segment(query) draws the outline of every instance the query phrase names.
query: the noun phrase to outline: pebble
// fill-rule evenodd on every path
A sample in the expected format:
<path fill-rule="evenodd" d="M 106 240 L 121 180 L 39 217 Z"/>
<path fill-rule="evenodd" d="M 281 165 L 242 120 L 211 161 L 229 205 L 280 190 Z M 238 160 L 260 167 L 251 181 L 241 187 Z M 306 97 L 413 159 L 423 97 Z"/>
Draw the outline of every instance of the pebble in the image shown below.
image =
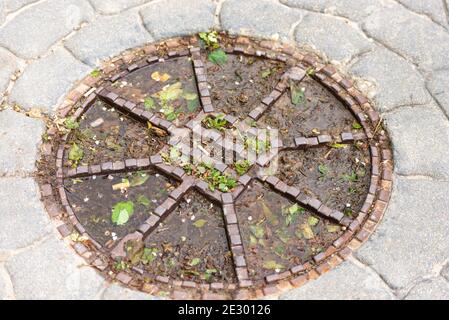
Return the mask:
<path fill-rule="evenodd" d="M 94 121 L 90 123 L 90 126 L 94 128 L 99 126 L 103 124 L 104 123 L 104 119 L 103 118 L 99 118 Z"/>

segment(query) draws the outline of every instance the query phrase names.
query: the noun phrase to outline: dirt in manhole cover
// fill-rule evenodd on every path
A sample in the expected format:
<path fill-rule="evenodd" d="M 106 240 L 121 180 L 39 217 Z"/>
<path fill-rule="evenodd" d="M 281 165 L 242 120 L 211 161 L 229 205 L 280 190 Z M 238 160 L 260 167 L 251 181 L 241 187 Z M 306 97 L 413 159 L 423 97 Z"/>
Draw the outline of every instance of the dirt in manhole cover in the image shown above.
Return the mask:
<path fill-rule="evenodd" d="M 43 199 L 50 214 L 60 224 L 57 230 L 72 243 L 75 250 L 107 277 L 150 293 L 175 298 L 257 298 L 301 285 L 337 265 L 366 240 L 381 218 L 390 196 L 392 173 L 392 157 L 388 139 L 377 114 L 364 96 L 331 65 L 322 64 L 317 57 L 292 47 L 267 41 L 203 33 L 204 41 L 195 36 L 169 40 L 127 52 L 105 64 L 101 70 L 95 70 L 70 93 L 58 112 L 59 118 L 48 129 L 38 175 Z"/>

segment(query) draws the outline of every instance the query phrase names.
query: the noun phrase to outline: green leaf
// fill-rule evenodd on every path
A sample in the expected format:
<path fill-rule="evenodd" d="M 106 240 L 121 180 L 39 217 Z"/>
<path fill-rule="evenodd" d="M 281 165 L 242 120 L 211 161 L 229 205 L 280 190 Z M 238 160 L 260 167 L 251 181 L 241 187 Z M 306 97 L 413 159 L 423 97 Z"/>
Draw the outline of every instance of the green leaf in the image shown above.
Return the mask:
<path fill-rule="evenodd" d="M 226 53 L 221 49 L 217 49 L 210 53 L 209 52 L 208 59 L 213 63 L 221 66 L 223 65 L 227 62 L 228 58 Z"/>
<path fill-rule="evenodd" d="M 201 263 L 201 259 L 199 258 L 193 258 L 189 263 L 190 266 L 196 266 Z"/>
<path fill-rule="evenodd" d="M 147 97 L 144 101 L 144 103 L 145 109 L 150 110 L 154 110 L 156 107 L 154 100 L 150 97 Z"/>
<path fill-rule="evenodd" d="M 276 226 L 280 223 L 279 222 L 278 218 L 274 215 L 270 209 L 263 200 L 262 200 L 261 204 L 264 216 L 271 225 Z"/>
<path fill-rule="evenodd" d="M 235 163 L 235 169 L 238 174 L 241 175 L 245 174 L 248 170 L 250 166 L 250 162 L 247 160 L 240 160 Z"/>
<path fill-rule="evenodd" d="M 283 243 L 287 244 L 289 241 L 291 237 L 288 232 L 287 229 L 283 228 L 276 231 L 276 234 Z"/>
<path fill-rule="evenodd" d="M 259 243 L 258 242 L 257 238 L 252 235 L 250 235 L 250 246 L 255 246 Z"/>
<path fill-rule="evenodd" d="M 95 69 L 89 74 L 93 77 L 99 77 L 101 75 L 101 71 L 99 69 Z"/>
<path fill-rule="evenodd" d="M 189 112 L 194 112 L 199 106 L 199 101 L 198 99 L 195 99 L 191 100 L 187 100 L 187 108 Z"/>
<path fill-rule="evenodd" d="M 292 82 L 290 84 L 291 98 L 291 102 L 296 106 L 300 105 L 300 104 L 304 103 L 305 100 L 305 96 L 304 91 L 303 91 L 297 86 Z"/>
<path fill-rule="evenodd" d="M 357 175 L 353 170 L 350 174 L 346 174 L 342 175 L 342 179 L 347 182 L 356 182 L 358 179 Z"/>
<path fill-rule="evenodd" d="M 136 172 L 135 175 L 134 173 L 130 182 L 130 187 L 134 187 L 142 185 L 148 180 L 150 176 L 146 173 L 142 172 Z"/>
<path fill-rule="evenodd" d="M 333 233 L 338 232 L 341 230 L 340 226 L 338 225 L 329 224 L 328 226 L 327 224 L 327 230 L 329 233 Z"/>
<path fill-rule="evenodd" d="M 75 129 L 79 128 L 79 123 L 75 120 L 72 118 L 66 118 L 64 121 L 64 126 L 68 129 Z"/>
<path fill-rule="evenodd" d="M 347 147 L 345 146 L 347 145 L 338 143 L 334 143 L 330 145 L 332 146 L 330 147 L 337 149 L 341 149 Z"/>
<path fill-rule="evenodd" d="M 296 203 L 291 206 L 287 208 L 285 222 L 286 226 L 288 226 L 293 223 L 296 219 L 299 213 L 304 213 L 305 211 L 305 209 L 301 207 L 297 204 Z"/>
<path fill-rule="evenodd" d="M 318 167 L 318 171 L 319 171 L 321 177 L 325 177 L 329 172 L 329 168 L 325 165 L 324 164 L 320 164 Z"/>
<path fill-rule="evenodd" d="M 357 130 L 362 128 L 361 124 L 356 121 L 355 120 L 352 124 L 352 128 L 356 130 Z"/>
<path fill-rule="evenodd" d="M 178 118 L 179 114 L 178 112 L 170 112 L 172 113 L 168 113 L 166 116 L 166 118 L 168 121 L 172 121 Z"/>
<path fill-rule="evenodd" d="M 139 195 L 137 198 L 137 202 L 142 205 L 146 207 L 148 207 L 150 204 L 151 203 L 149 199 L 144 195 Z"/>
<path fill-rule="evenodd" d="M 301 225 L 302 234 L 304 238 L 308 240 L 314 238 L 314 234 L 312 229 L 311 228 L 308 224 L 305 224 Z"/>
<path fill-rule="evenodd" d="M 70 149 L 68 157 L 69 159 L 70 160 L 76 163 L 78 163 L 84 156 L 84 152 L 75 142 Z"/>
<path fill-rule="evenodd" d="M 268 77 L 272 74 L 272 70 L 270 69 L 266 69 L 268 70 L 264 70 L 261 74 L 262 79 L 263 78 L 267 78 Z"/>
<path fill-rule="evenodd" d="M 299 206 L 299 205 L 295 203 L 295 204 L 291 206 L 288 208 L 288 212 L 291 214 L 297 213 L 298 212 L 300 207 Z"/>
<path fill-rule="evenodd" d="M 157 257 L 158 248 L 144 248 L 141 259 L 141 262 L 146 265 L 147 264 L 152 263 Z"/>
<path fill-rule="evenodd" d="M 318 224 L 319 220 L 319 219 L 313 216 L 309 216 L 307 221 L 310 226 L 314 226 Z"/>
<path fill-rule="evenodd" d="M 177 82 L 173 84 L 163 88 L 162 90 L 152 96 L 159 98 L 161 101 L 166 102 L 178 99 L 182 94 L 183 93 L 182 89 L 182 85 L 181 82 Z"/>
<path fill-rule="evenodd" d="M 111 219 L 114 224 L 118 225 L 122 225 L 126 223 L 127 222 L 134 212 L 134 203 L 131 201 L 128 201 L 124 202 L 119 202 L 114 205 L 112 209 L 112 214 Z"/>
<path fill-rule="evenodd" d="M 268 260 L 270 261 L 265 261 L 263 265 L 263 268 L 270 270 L 283 269 L 284 269 L 284 266 L 281 264 L 280 264 L 273 260 Z"/>
<path fill-rule="evenodd" d="M 260 225 L 250 225 L 249 227 L 252 234 L 257 238 L 259 238 L 259 239 L 264 237 L 265 232 L 264 228 Z"/>
<path fill-rule="evenodd" d="M 202 228 L 207 222 L 207 221 L 203 219 L 200 219 L 196 221 L 193 224 L 194 226 L 198 228 Z"/>
<path fill-rule="evenodd" d="M 184 92 L 183 97 L 186 100 L 194 100 L 198 98 L 196 97 L 198 97 L 196 93 Z"/>
<path fill-rule="evenodd" d="M 211 31 L 209 32 L 201 32 L 198 34 L 201 40 L 203 40 L 207 47 L 216 48 L 219 46 L 218 43 L 218 32 L 216 31 Z"/>

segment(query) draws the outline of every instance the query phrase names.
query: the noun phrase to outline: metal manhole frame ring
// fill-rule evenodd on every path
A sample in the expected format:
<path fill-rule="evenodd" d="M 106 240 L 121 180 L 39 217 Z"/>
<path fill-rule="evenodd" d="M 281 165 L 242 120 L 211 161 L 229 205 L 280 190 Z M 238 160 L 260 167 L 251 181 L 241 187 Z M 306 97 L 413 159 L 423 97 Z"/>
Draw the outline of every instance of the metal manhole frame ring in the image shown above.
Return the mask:
<path fill-rule="evenodd" d="M 224 51 L 258 57 L 263 57 L 284 62 L 291 66 L 300 66 L 304 68 L 314 68 L 313 78 L 340 99 L 362 126 L 370 146 L 371 168 L 371 176 L 369 190 L 361 210 L 344 232 L 327 250 L 314 256 L 311 262 L 296 266 L 285 272 L 266 277 L 262 285 L 254 286 L 250 283 L 230 284 L 225 283 L 203 284 L 190 281 L 178 281 L 165 277 L 157 277 L 148 281 L 143 279 L 139 270 L 128 272 L 122 271 L 118 272 L 110 268 L 111 253 L 89 236 L 74 214 L 67 200 L 66 192 L 63 186 L 63 178 L 71 176 L 63 169 L 64 144 L 69 136 L 69 132 L 61 136 L 56 125 L 51 123 L 46 133 L 52 140 L 60 142 L 56 152 L 42 152 L 42 159 L 48 161 L 53 160 L 56 167 L 56 183 L 39 182 L 41 197 L 50 216 L 57 226 L 59 232 L 88 264 L 96 268 L 109 280 L 117 280 L 125 285 L 151 294 L 167 296 L 173 299 L 255 299 L 271 295 L 277 295 L 289 289 L 301 286 L 327 272 L 341 263 L 366 241 L 374 231 L 384 215 L 391 195 L 393 180 L 393 159 L 389 141 L 386 131 L 382 129 L 382 120 L 374 109 L 370 101 L 354 86 L 353 81 L 341 73 L 332 64 L 326 64 L 315 54 L 306 52 L 288 44 L 243 36 L 222 35 L 227 38 Z M 132 49 L 104 63 L 101 77 L 87 76 L 67 95 L 57 112 L 58 117 L 64 118 L 69 116 L 77 120 L 89 108 L 103 89 L 97 85 L 109 80 L 115 81 L 127 74 L 140 68 L 137 62 L 143 59 L 155 62 L 190 54 L 192 47 L 198 47 L 198 40 L 196 36 L 186 36 L 161 41 Z M 82 243 L 71 236 L 74 230 L 82 236 Z"/>

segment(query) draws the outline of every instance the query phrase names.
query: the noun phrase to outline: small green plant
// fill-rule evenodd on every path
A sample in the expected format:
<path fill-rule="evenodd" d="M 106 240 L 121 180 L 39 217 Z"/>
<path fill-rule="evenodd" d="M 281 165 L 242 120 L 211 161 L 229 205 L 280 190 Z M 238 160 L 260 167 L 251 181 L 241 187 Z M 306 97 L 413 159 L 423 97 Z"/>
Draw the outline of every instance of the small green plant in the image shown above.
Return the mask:
<path fill-rule="evenodd" d="M 214 268 L 212 269 L 206 269 L 205 273 L 204 274 L 204 278 L 207 282 L 208 281 L 212 280 L 213 275 L 219 272 L 218 271 L 218 270 Z"/>
<path fill-rule="evenodd" d="M 294 222 L 296 221 L 297 217 L 299 214 L 303 214 L 305 213 L 305 209 L 301 207 L 297 204 L 293 204 L 293 205 L 284 209 L 285 221 L 285 225 L 288 226 Z"/>
<path fill-rule="evenodd" d="M 258 155 L 265 151 L 266 152 L 270 150 L 271 145 L 269 140 L 265 140 L 259 139 L 252 137 L 245 137 L 244 140 L 244 144 L 246 148 L 254 152 Z"/>
<path fill-rule="evenodd" d="M 349 182 L 356 182 L 358 181 L 358 177 L 356 173 L 356 172 L 353 171 L 349 174 L 345 174 L 341 176 L 343 177 L 341 177 L 344 181 Z"/>
<path fill-rule="evenodd" d="M 263 71 L 262 70 L 261 76 L 263 79 L 267 78 L 271 75 L 272 75 L 275 70 L 273 69 L 267 69 Z"/>
<path fill-rule="evenodd" d="M 147 265 L 153 262 L 157 257 L 158 249 L 156 248 L 144 248 L 143 251 L 142 255 L 140 259 L 140 260 L 143 264 Z"/>
<path fill-rule="evenodd" d="M 355 120 L 352 124 L 352 128 L 356 130 L 357 130 L 362 128 L 361 124 L 356 121 Z"/>
<path fill-rule="evenodd" d="M 79 128 L 79 123 L 75 120 L 73 118 L 69 117 L 70 118 L 66 118 L 63 123 L 66 128 L 69 129 L 75 129 Z"/>
<path fill-rule="evenodd" d="M 149 198 L 144 195 L 139 195 L 136 200 L 138 201 L 136 202 L 146 207 L 150 206 L 151 202 L 150 202 Z"/>
<path fill-rule="evenodd" d="M 228 121 L 224 119 L 225 115 L 224 114 L 220 114 L 214 117 L 210 116 L 208 116 L 203 120 L 203 122 L 207 128 L 213 128 L 217 130 L 222 131 L 225 129 L 228 124 Z"/>
<path fill-rule="evenodd" d="M 248 160 L 240 160 L 236 162 L 234 166 L 235 166 L 235 169 L 238 174 L 241 175 L 245 174 L 249 169 L 251 164 L 250 163 Z"/>
<path fill-rule="evenodd" d="M 227 62 L 228 58 L 227 54 L 221 49 L 216 49 L 208 54 L 208 60 L 213 63 L 220 66 L 224 65 Z"/>
<path fill-rule="evenodd" d="M 156 106 L 154 101 L 155 100 L 150 97 L 146 97 L 144 101 L 144 105 L 145 109 L 149 110 L 153 110 L 157 107 Z"/>
<path fill-rule="evenodd" d="M 337 149 L 341 149 L 347 147 L 345 146 L 347 145 L 338 143 L 334 143 L 330 145 L 332 148 Z"/>
<path fill-rule="evenodd" d="M 309 67 L 306 71 L 306 75 L 311 76 L 313 76 L 315 73 L 315 69 L 313 67 Z"/>
<path fill-rule="evenodd" d="M 218 36 L 218 32 L 216 31 L 211 31 L 207 32 L 201 32 L 198 34 L 201 40 L 203 41 L 207 48 L 210 48 L 215 49 L 219 47 Z"/>
<path fill-rule="evenodd" d="M 68 157 L 70 161 L 71 161 L 73 166 L 77 166 L 79 162 L 83 159 L 84 155 L 84 151 L 75 143 L 73 143 L 69 151 Z"/>
<path fill-rule="evenodd" d="M 208 182 L 209 189 L 212 191 L 219 190 L 222 192 L 227 192 L 234 188 L 237 184 L 237 181 L 233 178 L 227 173 L 223 173 L 206 163 L 201 163 L 198 167 L 198 172 L 201 177 Z"/>
<path fill-rule="evenodd" d="M 320 164 L 318 167 L 318 171 L 320 175 L 320 179 L 322 180 L 323 179 L 327 177 L 325 176 L 327 176 L 329 172 L 329 168 L 325 165 L 324 164 Z"/>
<path fill-rule="evenodd" d="M 300 88 L 292 81 L 291 80 L 290 85 L 291 101 L 293 105 L 298 106 L 304 103 L 305 101 L 305 91 Z"/>
<path fill-rule="evenodd" d="M 101 75 L 101 71 L 99 69 L 95 69 L 89 74 L 93 77 L 99 77 Z"/>
<path fill-rule="evenodd" d="M 113 266 L 115 270 L 120 271 L 125 271 L 129 269 L 130 267 L 130 266 L 127 262 L 120 260 L 122 261 L 118 261 L 114 263 L 114 266 Z"/>

